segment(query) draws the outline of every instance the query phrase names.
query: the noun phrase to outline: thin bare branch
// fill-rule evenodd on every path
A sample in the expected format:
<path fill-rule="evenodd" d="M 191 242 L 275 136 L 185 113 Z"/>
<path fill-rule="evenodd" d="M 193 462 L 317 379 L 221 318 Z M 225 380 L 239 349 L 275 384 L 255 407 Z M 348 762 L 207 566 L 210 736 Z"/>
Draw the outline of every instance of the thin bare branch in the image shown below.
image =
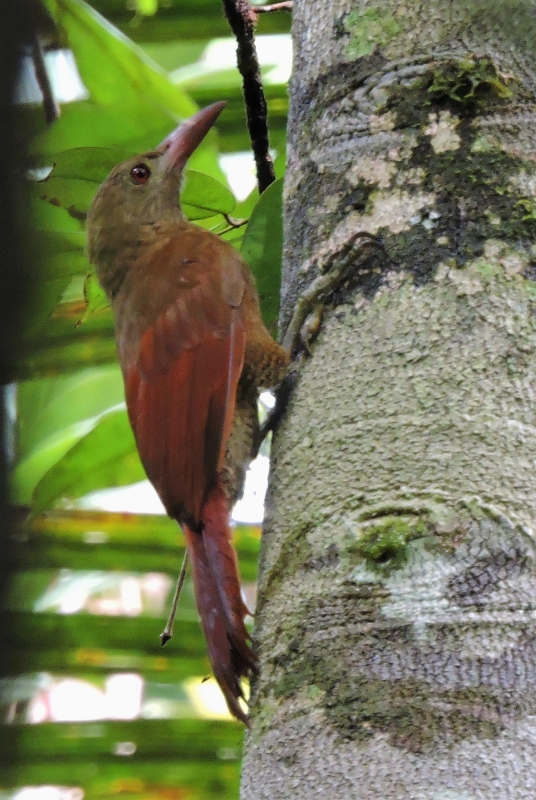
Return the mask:
<path fill-rule="evenodd" d="M 178 603 L 186 575 L 186 572 L 188 564 L 188 552 L 186 549 L 184 556 L 180 572 L 178 578 L 173 598 L 170 612 L 168 620 L 164 630 L 160 635 L 161 644 L 162 648 L 173 636 L 175 619 Z"/>
<path fill-rule="evenodd" d="M 287 0 L 284 2 L 280 2 L 268 5 L 258 6 L 253 6 L 252 11 L 257 14 L 260 13 L 270 13 L 277 12 L 283 10 L 287 11 L 292 12 L 293 8 L 293 0 Z"/>
<path fill-rule="evenodd" d="M 242 227 L 248 223 L 249 219 L 236 219 L 232 217 L 225 213 L 222 214 L 222 215 L 226 221 L 230 229 L 236 229 Z"/>
<path fill-rule="evenodd" d="M 258 187 L 260 194 L 276 179 L 272 160 L 269 151 L 269 144 L 266 101 L 260 75 L 260 71 L 254 36 L 254 27 L 256 20 L 256 9 L 252 8 L 247 0 L 222 0 L 225 14 L 237 41 L 237 64 L 243 79 L 243 88 L 249 132 L 256 165 Z"/>
<path fill-rule="evenodd" d="M 32 42 L 32 58 L 34 65 L 36 77 L 43 96 L 43 103 L 46 122 L 50 124 L 59 118 L 61 113 L 60 108 L 54 96 L 44 60 L 43 50 L 36 34 Z"/>

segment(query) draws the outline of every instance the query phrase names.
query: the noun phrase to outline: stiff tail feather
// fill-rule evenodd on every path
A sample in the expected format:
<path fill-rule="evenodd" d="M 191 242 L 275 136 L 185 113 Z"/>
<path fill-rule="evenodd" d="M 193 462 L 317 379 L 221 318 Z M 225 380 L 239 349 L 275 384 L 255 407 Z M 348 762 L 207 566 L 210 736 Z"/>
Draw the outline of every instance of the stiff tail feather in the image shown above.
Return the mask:
<path fill-rule="evenodd" d="M 232 543 L 227 498 L 218 481 L 209 492 L 201 513 L 202 530 L 198 533 L 183 525 L 191 562 L 196 603 L 207 643 L 208 655 L 216 678 L 232 714 L 248 726 L 250 721 L 238 702 L 243 695 L 239 680 L 256 669 L 257 660 L 248 643 L 249 635 L 244 623 L 244 617 L 248 612 L 241 598 L 236 556 Z"/>

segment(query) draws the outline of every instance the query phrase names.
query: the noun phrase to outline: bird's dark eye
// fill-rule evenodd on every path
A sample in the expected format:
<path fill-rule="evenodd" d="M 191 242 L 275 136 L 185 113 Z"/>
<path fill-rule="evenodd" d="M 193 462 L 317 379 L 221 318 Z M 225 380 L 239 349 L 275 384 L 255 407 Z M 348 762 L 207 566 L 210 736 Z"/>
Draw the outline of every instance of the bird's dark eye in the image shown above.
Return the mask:
<path fill-rule="evenodd" d="M 130 172 L 130 176 L 135 184 L 143 184 L 147 183 L 150 177 L 151 172 L 148 166 L 144 162 L 136 165 L 132 168 Z"/>

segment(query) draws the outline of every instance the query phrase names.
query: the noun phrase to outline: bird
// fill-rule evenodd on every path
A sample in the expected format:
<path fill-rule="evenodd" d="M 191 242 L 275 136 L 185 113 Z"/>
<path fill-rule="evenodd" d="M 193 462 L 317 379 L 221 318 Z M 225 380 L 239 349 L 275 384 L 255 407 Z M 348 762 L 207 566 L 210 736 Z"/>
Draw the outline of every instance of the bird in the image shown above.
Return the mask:
<path fill-rule="evenodd" d="M 118 358 L 123 375 L 127 408 L 140 459 L 167 512 L 183 529 L 192 572 L 195 598 L 211 666 L 232 715 L 249 726 L 249 718 L 240 701 L 244 697 L 240 679 L 255 673 L 257 661 L 244 620 L 248 611 L 241 597 L 236 554 L 232 544 L 229 510 L 242 491 L 246 468 L 255 452 L 258 430 L 257 399 L 259 390 L 279 385 L 289 365 L 289 354 L 272 337 L 263 322 L 253 275 L 237 250 L 221 238 L 187 220 L 180 207 L 179 192 L 186 163 L 216 121 L 226 103 L 218 101 L 184 121 L 154 149 L 118 163 L 98 189 L 87 216 L 87 253 L 113 311 Z"/>

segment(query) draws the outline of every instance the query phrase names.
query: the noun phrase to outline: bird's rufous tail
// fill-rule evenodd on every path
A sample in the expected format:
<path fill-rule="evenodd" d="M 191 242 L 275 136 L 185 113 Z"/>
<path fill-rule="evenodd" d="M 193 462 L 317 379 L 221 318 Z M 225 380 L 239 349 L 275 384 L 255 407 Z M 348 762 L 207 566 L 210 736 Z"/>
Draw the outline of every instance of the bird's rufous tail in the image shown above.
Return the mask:
<path fill-rule="evenodd" d="M 239 678 L 250 675 L 256 666 L 256 658 L 248 643 L 249 635 L 244 623 L 244 618 L 248 611 L 241 598 L 236 555 L 232 545 L 228 503 L 221 483 L 217 482 L 209 492 L 201 513 L 202 528 L 198 533 L 183 525 L 191 563 L 196 602 L 206 640 L 209 658 L 216 678 L 232 714 L 248 726 L 250 720 L 238 702 L 243 696 Z"/>

